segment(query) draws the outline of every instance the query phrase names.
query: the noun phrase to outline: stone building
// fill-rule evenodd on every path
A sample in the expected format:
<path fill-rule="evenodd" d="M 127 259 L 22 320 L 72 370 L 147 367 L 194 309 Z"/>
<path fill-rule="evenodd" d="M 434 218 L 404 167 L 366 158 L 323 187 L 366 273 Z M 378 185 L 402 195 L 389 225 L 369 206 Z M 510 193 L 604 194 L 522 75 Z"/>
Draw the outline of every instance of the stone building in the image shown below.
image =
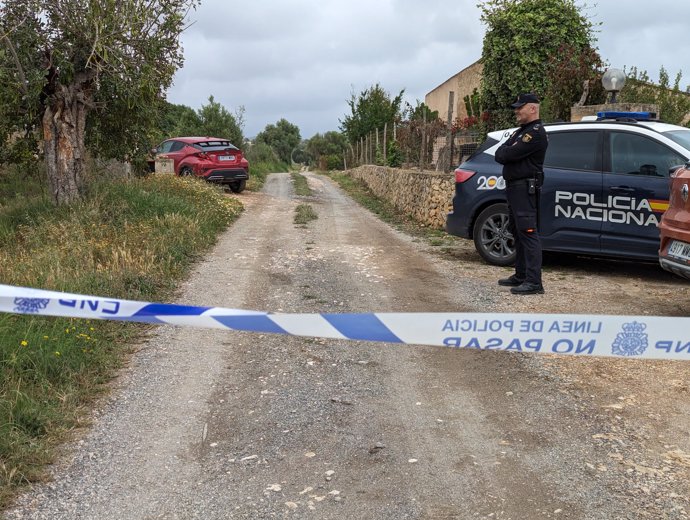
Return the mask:
<path fill-rule="evenodd" d="M 483 65 L 480 61 L 476 61 L 447 80 L 425 95 L 425 104 L 433 111 L 438 111 L 439 117 L 442 121 L 448 121 L 449 95 L 450 91 L 454 92 L 453 112 L 452 119 L 454 120 L 458 118 L 462 119 L 468 116 L 464 100 L 464 97 L 472 94 L 475 89 L 479 90 L 483 69 Z"/>

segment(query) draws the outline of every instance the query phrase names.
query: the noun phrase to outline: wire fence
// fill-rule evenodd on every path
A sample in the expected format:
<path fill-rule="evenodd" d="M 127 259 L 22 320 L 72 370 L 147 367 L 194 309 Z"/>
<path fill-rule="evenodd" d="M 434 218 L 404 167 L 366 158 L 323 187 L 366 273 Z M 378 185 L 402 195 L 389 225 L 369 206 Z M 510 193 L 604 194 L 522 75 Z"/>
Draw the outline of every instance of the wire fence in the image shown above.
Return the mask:
<path fill-rule="evenodd" d="M 384 165 L 394 167 L 449 172 L 475 151 L 478 146 L 480 137 L 479 131 L 471 129 L 461 129 L 445 124 L 441 119 L 432 122 L 414 121 L 387 124 L 383 127 L 371 132 L 354 144 L 351 144 L 344 154 L 344 165 L 346 169 L 368 164 Z"/>

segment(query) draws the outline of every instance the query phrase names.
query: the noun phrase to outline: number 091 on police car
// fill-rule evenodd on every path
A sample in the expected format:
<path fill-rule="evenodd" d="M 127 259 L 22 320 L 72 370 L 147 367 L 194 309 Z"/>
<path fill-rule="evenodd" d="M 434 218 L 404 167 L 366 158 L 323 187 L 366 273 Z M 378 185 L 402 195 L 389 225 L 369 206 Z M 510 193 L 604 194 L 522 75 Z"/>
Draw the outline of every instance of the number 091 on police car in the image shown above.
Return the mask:
<path fill-rule="evenodd" d="M 671 242 L 668 251 L 668 255 L 676 257 L 690 262 L 690 244 L 676 240 Z"/>

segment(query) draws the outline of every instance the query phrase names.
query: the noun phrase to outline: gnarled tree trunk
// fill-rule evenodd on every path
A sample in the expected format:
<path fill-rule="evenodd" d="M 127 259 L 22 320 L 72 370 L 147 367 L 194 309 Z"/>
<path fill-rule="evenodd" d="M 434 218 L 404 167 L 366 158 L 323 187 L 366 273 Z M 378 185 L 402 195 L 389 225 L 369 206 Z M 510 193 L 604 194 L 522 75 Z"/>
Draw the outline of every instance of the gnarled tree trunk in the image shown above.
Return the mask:
<path fill-rule="evenodd" d="M 73 82 L 68 85 L 62 85 L 58 82 L 53 86 L 46 102 L 42 123 L 43 128 L 45 161 L 47 174 L 52 197 L 57 205 L 68 204 L 80 198 L 83 192 L 84 184 L 85 135 L 86 115 L 92 103 L 94 72 L 88 71 L 76 75 Z"/>

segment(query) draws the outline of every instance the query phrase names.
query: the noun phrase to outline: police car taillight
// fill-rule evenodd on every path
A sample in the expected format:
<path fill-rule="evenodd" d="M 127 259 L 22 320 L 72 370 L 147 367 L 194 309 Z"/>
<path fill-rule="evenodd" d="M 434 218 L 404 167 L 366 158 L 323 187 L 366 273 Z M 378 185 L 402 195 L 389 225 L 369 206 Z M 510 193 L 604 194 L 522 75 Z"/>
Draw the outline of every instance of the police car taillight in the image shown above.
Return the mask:
<path fill-rule="evenodd" d="M 458 168 L 456 169 L 455 170 L 455 182 L 458 183 L 462 183 L 466 181 L 472 177 L 476 172 L 474 171 Z"/>

